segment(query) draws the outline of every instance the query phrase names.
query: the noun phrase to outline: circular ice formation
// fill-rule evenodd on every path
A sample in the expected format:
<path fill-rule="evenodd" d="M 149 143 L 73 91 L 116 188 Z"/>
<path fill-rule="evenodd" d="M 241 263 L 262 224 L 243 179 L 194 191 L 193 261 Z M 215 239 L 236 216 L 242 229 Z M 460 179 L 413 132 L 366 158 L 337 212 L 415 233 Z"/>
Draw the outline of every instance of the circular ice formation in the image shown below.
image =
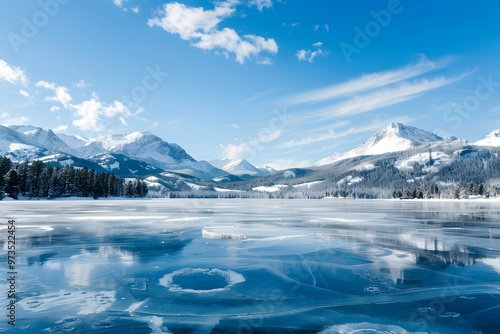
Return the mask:
<path fill-rule="evenodd" d="M 413 333 L 416 334 L 422 332 L 409 332 L 403 328 L 399 326 L 386 324 L 379 324 L 364 322 L 362 323 L 353 323 L 338 325 L 333 326 L 319 333 L 322 334 L 368 334 L 366 333 L 375 334 L 409 334 Z"/>
<path fill-rule="evenodd" d="M 231 270 L 227 270 L 198 268 L 184 268 L 173 272 L 164 276 L 159 280 L 159 284 L 167 288 L 171 291 L 194 293 L 206 293 L 223 291 L 234 285 L 245 281 L 245 278 L 240 274 Z M 221 277 L 226 284 L 217 286 L 217 282 L 213 283 L 212 284 L 211 288 L 207 289 L 203 281 L 204 279 L 212 281 L 216 280 Z M 199 288 L 191 286 L 196 282 L 192 279 L 196 280 L 200 280 Z"/>

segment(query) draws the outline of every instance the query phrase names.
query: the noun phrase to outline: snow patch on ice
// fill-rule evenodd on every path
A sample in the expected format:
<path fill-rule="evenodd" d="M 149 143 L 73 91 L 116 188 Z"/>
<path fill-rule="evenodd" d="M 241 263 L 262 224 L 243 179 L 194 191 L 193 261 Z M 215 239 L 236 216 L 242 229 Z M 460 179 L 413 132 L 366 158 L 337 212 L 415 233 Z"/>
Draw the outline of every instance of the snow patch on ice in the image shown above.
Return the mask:
<path fill-rule="evenodd" d="M 369 333 L 392 334 L 398 333 L 401 334 L 424 334 L 424 332 L 410 332 L 401 327 L 396 325 L 382 324 L 378 324 L 372 323 L 365 322 L 361 323 L 352 323 L 337 325 L 332 326 L 318 334 L 354 334 Z"/>
<path fill-rule="evenodd" d="M 83 315 L 100 313 L 108 309 L 116 300 L 115 295 L 115 291 L 71 291 L 62 290 L 55 292 L 51 292 L 35 296 L 25 298 L 19 301 L 18 305 L 26 311 L 35 313 L 46 312 L 52 312 L 56 309 L 62 308 L 65 309 L 77 309 L 77 315 Z"/>

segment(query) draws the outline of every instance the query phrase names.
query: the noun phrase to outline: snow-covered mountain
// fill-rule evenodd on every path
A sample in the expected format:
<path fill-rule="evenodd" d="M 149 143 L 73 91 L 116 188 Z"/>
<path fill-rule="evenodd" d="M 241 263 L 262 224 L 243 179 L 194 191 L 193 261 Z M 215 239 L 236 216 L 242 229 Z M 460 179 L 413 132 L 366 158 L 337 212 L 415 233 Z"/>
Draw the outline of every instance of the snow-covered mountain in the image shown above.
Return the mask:
<path fill-rule="evenodd" d="M 435 142 L 444 141 L 444 139 L 430 132 L 400 123 L 391 123 L 372 136 L 365 142 L 359 146 L 343 154 L 336 154 L 318 161 L 315 165 L 320 166 L 336 162 L 343 159 L 369 155 L 378 155 L 391 152 L 405 151 L 423 144 Z"/>
<path fill-rule="evenodd" d="M 270 166 L 266 165 L 262 167 L 258 167 L 258 169 L 262 171 L 265 174 L 272 174 L 278 171 L 275 170 L 275 169 Z"/>
<path fill-rule="evenodd" d="M 204 161 L 197 161 L 186 152 L 183 148 L 176 144 L 167 142 L 150 132 L 133 132 L 129 134 L 113 134 L 90 139 L 76 135 L 56 134 L 51 130 L 45 130 L 36 126 L 18 126 L 0 127 L 0 154 L 8 156 L 15 161 L 41 159 L 47 156 L 50 162 L 54 154 L 63 154 L 68 155 L 67 161 L 80 161 L 84 159 L 100 165 L 106 170 L 114 170 L 119 173 L 129 173 L 134 174 L 138 169 L 140 174 L 145 175 L 149 169 L 152 174 L 164 171 L 170 171 L 188 175 L 207 180 L 228 174 L 224 171 L 219 169 Z M 71 159 L 72 156 L 80 159 Z"/>
<path fill-rule="evenodd" d="M 39 127 L 37 127 L 26 125 L 16 126 L 18 125 L 10 125 L 9 128 L 25 136 L 30 139 L 34 142 L 39 146 L 44 148 L 50 151 L 67 153 L 68 154 L 75 154 L 74 150 L 69 146 L 62 140 L 51 130 L 45 130 Z"/>
<path fill-rule="evenodd" d="M 256 176 L 265 175 L 271 173 L 266 169 L 260 169 L 256 167 L 246 160 L 244 159 L 219 159 L 215 160 L 211 160 L 210 163 L 214 166 L 223 170 L 230 174 L 240 176 L 245 176 L 243 175 L 252 176 Z"/>
<path fill-rule="evenodd" d="M 143 161 L 153 166 L 169 171 L 173 171 L 194 176 L 203 179 L 208 179 L 227 174 L 205 161 L 198 161 L 191 157 L 183 148 L 176 144 L 167 142 L 150 132 L 136 132 L 124 135 L 116 134 L 99 137 L 91 140 L 91 143 L 100 143 L 105 150 L 109 152 L 118 153 L 134 159 Z"/>
<path fill-rule="evenodd" d="M 497 129 L 488 134 L 486 137 L 480 140 L 475 142 L 474 144 L 478 146 L 489 146 L 500 147 L 500 129 Z"/>

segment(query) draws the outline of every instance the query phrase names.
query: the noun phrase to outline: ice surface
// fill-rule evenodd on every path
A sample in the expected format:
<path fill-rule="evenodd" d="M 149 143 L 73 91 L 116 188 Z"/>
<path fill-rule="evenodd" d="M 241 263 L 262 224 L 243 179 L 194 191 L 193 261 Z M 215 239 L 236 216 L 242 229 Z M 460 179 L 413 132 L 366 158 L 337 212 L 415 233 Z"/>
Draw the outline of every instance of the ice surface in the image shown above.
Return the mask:
<path fill-rule="evenodd" d="M 0 211 L 4 217 L 16 219 L 18 251 L 17 255 L 19 328 L 26 327 L 32 333 L 92 332 L 121 333 L 383 333 L 495 333 L 500 322 L 500 202 L 452 201 L 250 200 L 163 200 L 100 201 L 21 201 L 0 202 Z M 1 294 L 0 301 L 4 306 L 8 302 L 6 294 Z M 6 281 L 0 283 L 2 291 L 8 291 Z M 1 245 L 5 255 L 6 240 Z"/>
<path fill-rule="evenodd" d="M 236 284 L 244 282 L 245 278 L 240 274 L 231 270 L 210 269 L 198 268 L 183 268 L 185 269 L 178 270 L 166 275 L 159 280 L 159 284 L 167 288 L 171 291 L 193 293 L 198 293 L 221 292 L 231 287 Z M 180 277 L 185 277 L 188 276 L 196 276 L 200 280 L 207 280 L 211 278 L 211 276 L 217 276 L 221 277 L 226 281 L 223 287 L 216 287 L 209 289 L 204 289 L 199 287 L 195 288 L 187 288 L 179 284 L 174 283 L 175 278 Z M 203 286 L 206 284 L 200 281 L 199 285 Z"/>

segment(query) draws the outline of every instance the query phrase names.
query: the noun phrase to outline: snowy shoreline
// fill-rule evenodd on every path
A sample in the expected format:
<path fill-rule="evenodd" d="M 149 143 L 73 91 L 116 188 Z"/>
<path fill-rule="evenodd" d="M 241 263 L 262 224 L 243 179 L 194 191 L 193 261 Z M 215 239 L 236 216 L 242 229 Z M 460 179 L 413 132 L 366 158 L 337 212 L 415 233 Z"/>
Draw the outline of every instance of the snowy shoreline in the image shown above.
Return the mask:
<path fill-rule="evenodd" d="M 180 199 L 197 200 L 234 200 L 238 199 L 249 200 L 289 200 L 293 201 L 298 200 L 305 200 L 309 201 L 320 200 L 334 200 L 365 201 L 372 201 L 409 202 L 480 202 L 491 203 L 500 202 L 500 197 L 488 198 L 480 197 L 476 197 L 464 199 L 438 199 L 434 198 L 430 199 L 392 199 L 394 198 L 386 199 L 381 198 L 379 199 L 359 199 L 336 197 L 326 197 L 318 199 L 306 198 L 301 199 L 295 198 L 270 198 L 266 199 L 252 198 L 135 198 L 119 197 L 97 198 L 99 199 L 76 197 L 66 197 L 47 199 L 49 198 L 24 198 L 14 199 L 10 197 L 4 197 L 0 202 L 25 202 L 48 201 L 80 201 L 84 202 L 89 201 L 89 202 L 100 201 L 137 201 L 135 200 L 145 201 L 176 200 Z"/>

